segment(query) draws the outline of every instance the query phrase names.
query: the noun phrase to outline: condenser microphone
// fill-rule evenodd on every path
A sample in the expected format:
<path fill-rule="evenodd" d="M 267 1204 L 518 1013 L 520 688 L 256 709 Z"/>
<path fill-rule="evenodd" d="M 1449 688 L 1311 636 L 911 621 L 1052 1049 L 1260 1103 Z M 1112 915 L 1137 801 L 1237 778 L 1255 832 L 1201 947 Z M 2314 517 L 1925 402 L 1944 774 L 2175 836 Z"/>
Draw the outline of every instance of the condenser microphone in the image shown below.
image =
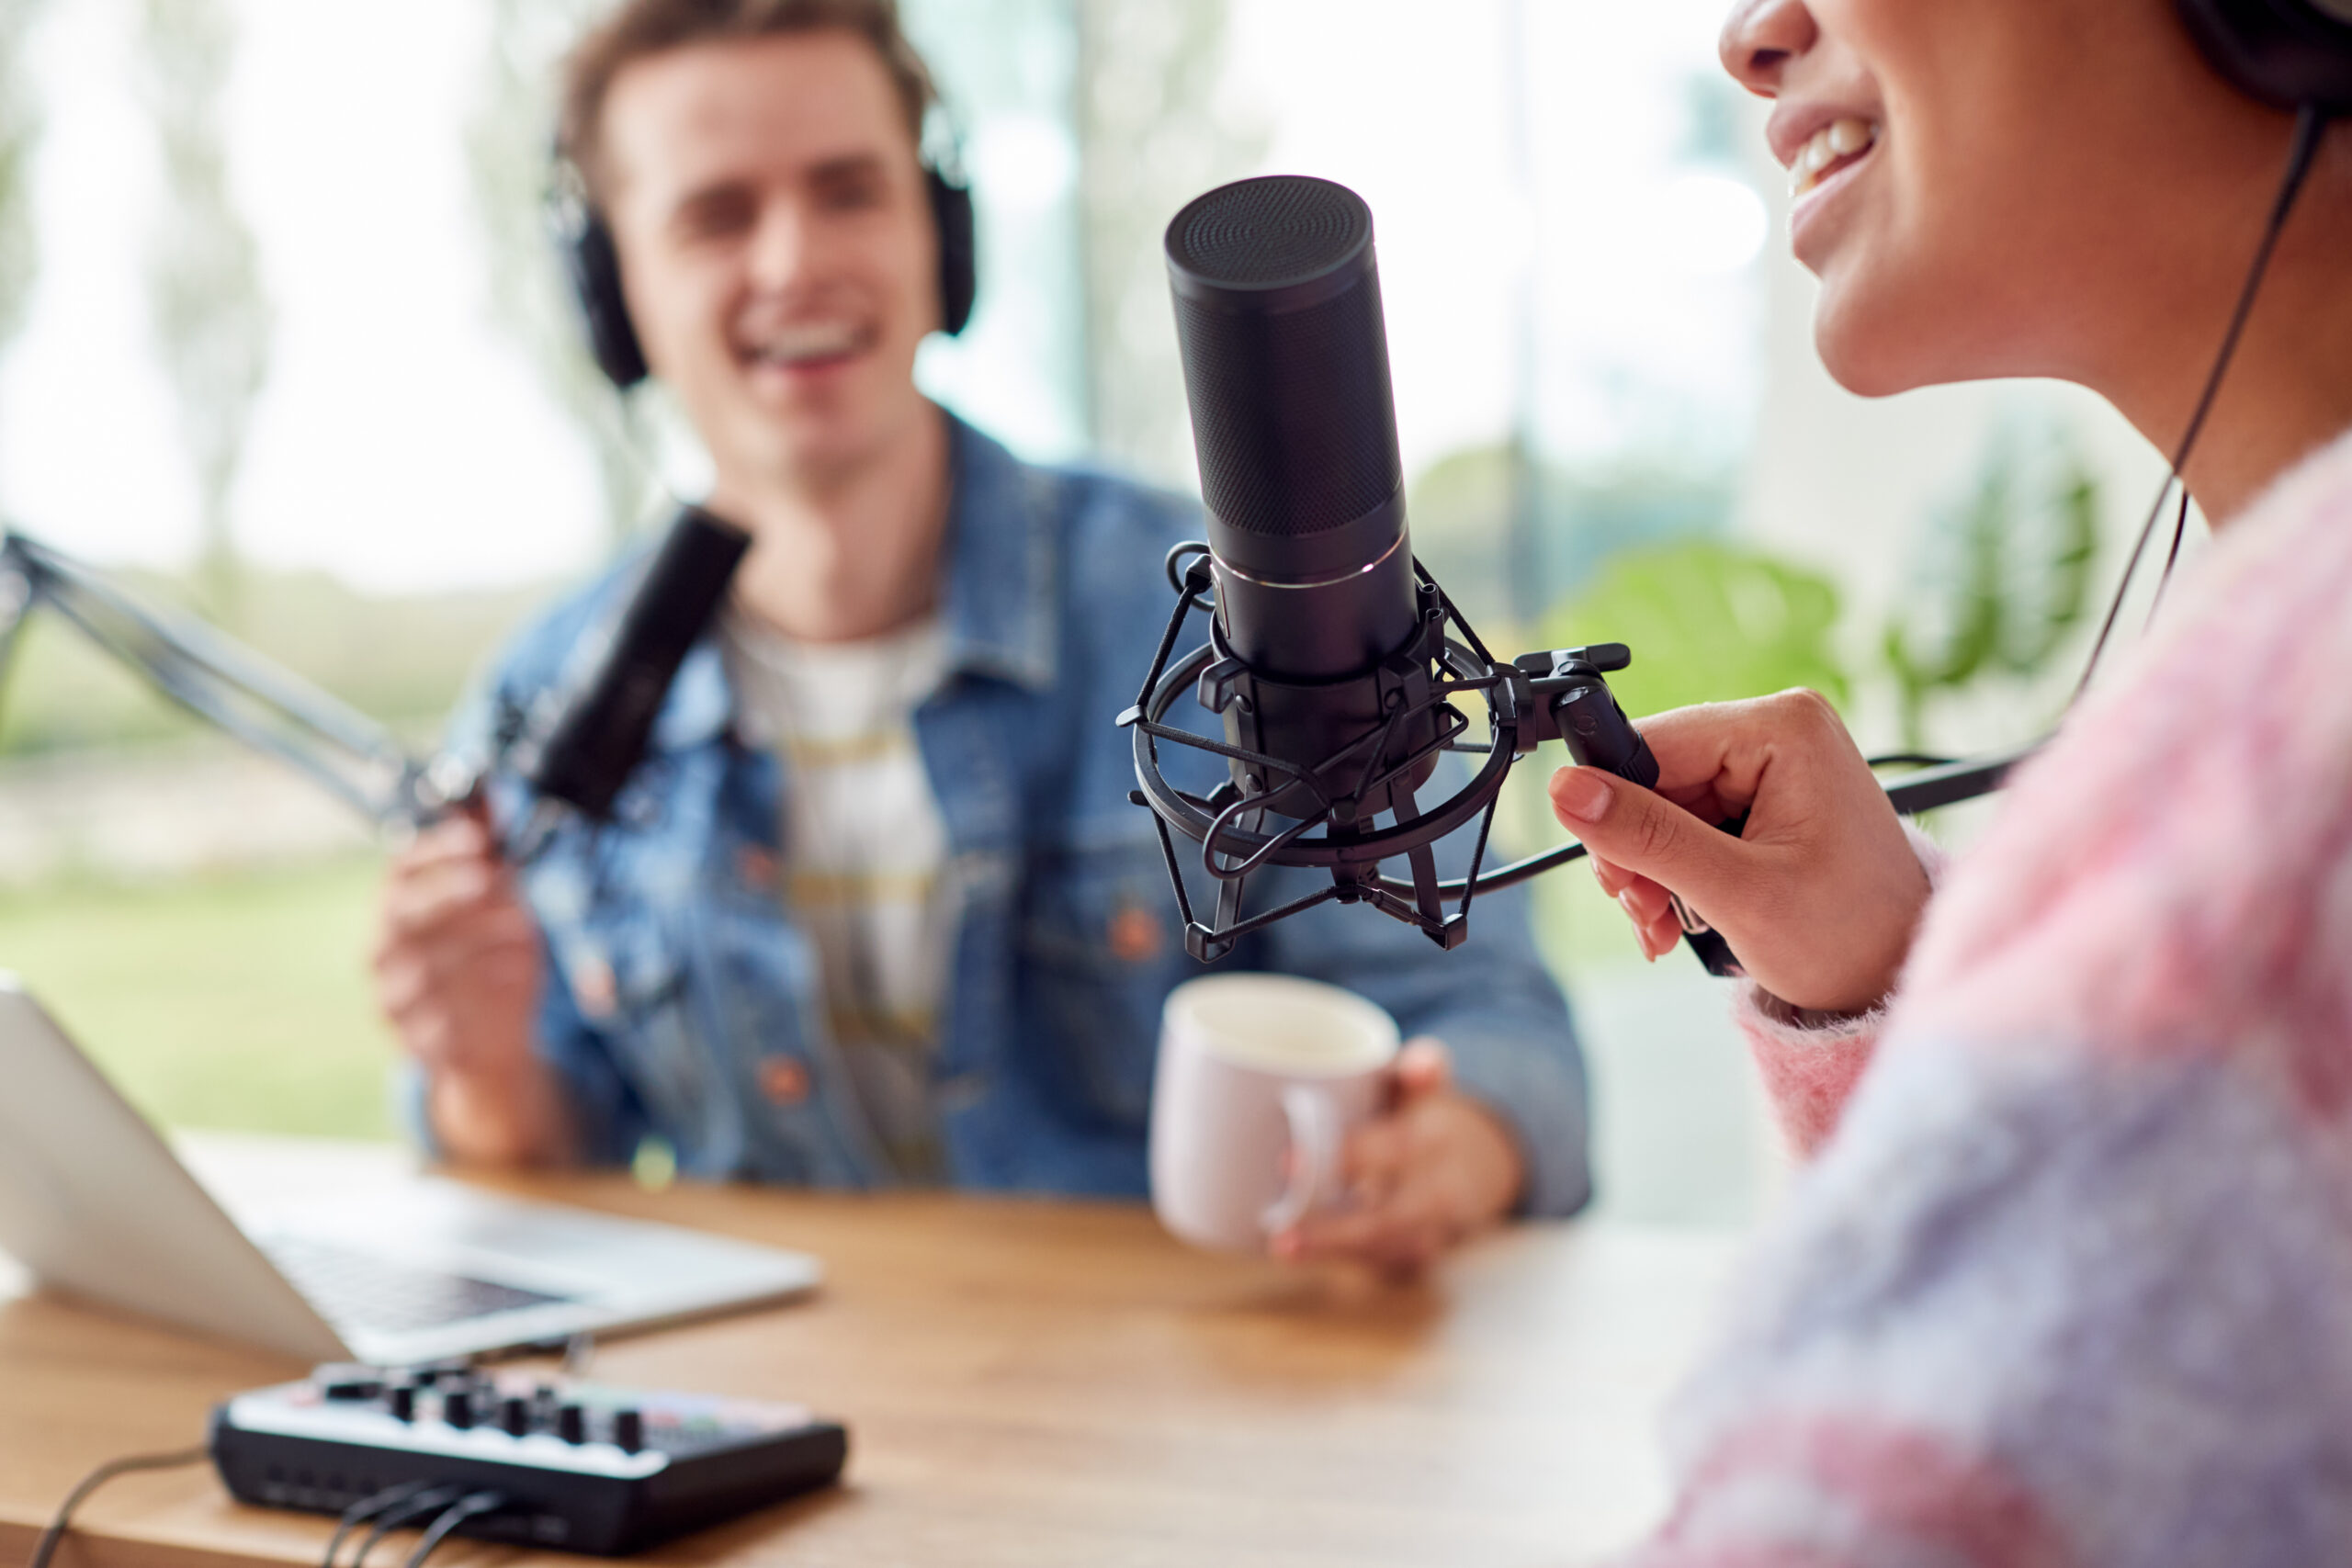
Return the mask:
<path fill-rule="evenodd" d="M 1480 889 L 1509 886 L 1583 854 L 1574 843 L 1493 869 L 1484 864 L 1497 802 L 1510 766 L 1546 740 L 1562 740 L 1574 761 L 1654 787 L 1658 763 L 1606 683 L 1633 656 L 1617 643 L 1544 651 L 1498 661 L 1411 553 L 1370 209 L 1352 191 L 1321 179 L 1278 175 L 1211 190 L 1175 216 L 1165 243 L 1206 517 L 1207 542 L 1177 547 L 1167 562 L 1177 602 L 1135 704 L 1118 720 L 1133 736 L 1136 804 L 1152 812 L 1191 954 L 1214 960 L 1249 934 L 1326 901 L 1368 904 L 1451 949 L 1465 939 L 1470 907 Z M 2018 753 L 1926 771 L 1889 789 L 1901 809 L 1920 810 L 1995 788 Z M 1327 872 L 1329 882 L 1274 908 L 1250 908 L 1244 893 L 1256 873 L 1275 866 Z M 1225 781 L 1204 794 L 1178 785 L 1163 765 L 1162 748 L 1209 753 L 1224 762 Z M 1679 907 L 1688 942 L 1714 974 L 1740 974 L 1736 955 L 1698 914 Z M 1217 888 L 1214 911 L 1194 910 L 1176 837 L 1198 845 L 1200 870 Z M 1441 878 L 1434 848 L 1450 834 L 1476 828 L 1466 875 Z M 1428 789 L 1440 754 L 1449 750 L 1477 759 L 1475 773 L 1445 795 Z M 1190 697 L 1222 719 L 1221 739 L 1175 722 L 1174 710 Z M 1208 613 L 1208 642 L 1179 655 L 1184 626 L 1194 612 Z M 1465 711 L 1484 707 L 1485 736 L 1473 739 Z"/>
<path fill-rule="evenodd" d="M 680 665 L 714 617 L 750 541 L 750 535 L 697 506 L 683 507 L 650 560 L 598 664 L 554 723 L 542 747 L 519 769 L 543 800 L 560 801 L 592 820 L 607 820 L 620 790 L 644 757 L 655 721 Z"/>
<path fill-rule="evenodd" d="M 1212 189 L 1180 210 L 1166 231 L 1165 247 L 1204 502 L 1216 600 L 1213 637 L 1226 660 L 1222 709 L 1228 742 L 1289 762 L 1312 781 L 1232 759 L 1233 783 L 1275 814 L 1304 818 L 1344 798 L 1367 818 L 1426 780 L 1433 756 L 1397 770 L 1435 735 L 1439 716 L 1428 712 L 1372 741 L 1394 702 L 1376 672 L 1417 644 L 1425 622 L 1411 552 L 1371 211 L 1357 194 L 1326 179 L 1272 175 Z M 1368 766 L 1374 788 L 1351 788 Z"/>

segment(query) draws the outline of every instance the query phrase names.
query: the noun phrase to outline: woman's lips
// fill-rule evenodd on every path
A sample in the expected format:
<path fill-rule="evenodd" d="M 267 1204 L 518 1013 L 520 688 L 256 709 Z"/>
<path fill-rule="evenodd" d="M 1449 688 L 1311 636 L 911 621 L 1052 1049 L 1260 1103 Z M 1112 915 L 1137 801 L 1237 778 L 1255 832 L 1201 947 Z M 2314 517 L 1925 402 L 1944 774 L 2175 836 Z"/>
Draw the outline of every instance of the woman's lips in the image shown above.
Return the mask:
<path fill-rule="evenodd" d="M 1843 118 L 1826 126 L 1805 143 L 1791 164 L 1791 187 L 1793 199 L 1790 218 L 1791 244 L 1799 260 L 1814 265 L 1804 243 L 1806 231 L 1818 225 L 1822 214 L 1869 164 L 1881 139 L 1880 128 L 1869 121 Z"/>

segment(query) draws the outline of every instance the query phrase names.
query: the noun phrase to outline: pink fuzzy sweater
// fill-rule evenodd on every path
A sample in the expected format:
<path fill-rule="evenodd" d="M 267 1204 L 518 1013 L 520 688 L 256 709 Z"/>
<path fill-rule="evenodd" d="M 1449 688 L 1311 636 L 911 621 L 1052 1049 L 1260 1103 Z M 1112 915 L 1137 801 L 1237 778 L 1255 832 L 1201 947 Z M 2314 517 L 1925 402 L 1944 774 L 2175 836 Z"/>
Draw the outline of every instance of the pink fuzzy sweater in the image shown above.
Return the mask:
<path fill-rule="evenodd" d="M 1941 879 L 1894 1004 L 1883 1017 L 1814 1029 L 1751 994 L 1742 1007 L 1762 1072 L 1793 1142 L 1819 1152 L 1746 1280 L 1723 1343 L 1677 1412 L 1681 1498 L 1639 1568 L 2075 1568 L 2352 1564 L 2352 435 L 2293 472 L 2224 536 L 2162 630 L 2018 780 L 1985 840 Z"/>

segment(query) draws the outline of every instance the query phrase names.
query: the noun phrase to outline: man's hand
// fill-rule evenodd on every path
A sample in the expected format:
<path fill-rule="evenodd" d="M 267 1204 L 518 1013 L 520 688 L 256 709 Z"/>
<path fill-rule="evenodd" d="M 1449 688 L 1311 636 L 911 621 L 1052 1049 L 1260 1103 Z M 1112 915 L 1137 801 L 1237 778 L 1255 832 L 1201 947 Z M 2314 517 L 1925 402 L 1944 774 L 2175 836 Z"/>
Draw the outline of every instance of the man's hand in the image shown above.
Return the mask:
<path fill-rule="evenodd" d="M 1271 1239 L 1273 1254 L 1286 1259 L 1350 1258 L 1396 1275 L 1415 1274 L 1474 1233 L 1499 1220 L 1515 1202 L 1525 1179 L 1523 1161 L 1512 1134 L 1494 1113 L 1453 1088 L 1451 1058 L 1440 1042 L 1423 1037 L 1406 1043 L 1393 1067 L 1393 1103 L 1384 1114 L 1351 1134 L 1341 1153 L 1341 1176 L 1350 1198 L 1345 1207 L 1318 1211 Z"/>
<path fill-rule="evenodd" d="M 1592 768 L 1562 768 L 1550 783 L 1558 820 L 1591 850 L 1596 876 L 1626 910 L 1649 957 L 1673 950 L 1681 933 L 1667 896 L 1676 892 L 1727 941 L 1748 975 L 1771 994 L 1794 1007 L 1837 1012 L 1865 1011 L 1887 996 L 1905 958 L 1930 886 L 1893 807 L 1832 707 L 1814 693 L 1793 690 L 1767 698 L 1690 707 L 1655 716 L 1639 726 L 1661 769 L 1655 794 Z M 1714 826 L 1747 815 L 1743 836 L 1735 839 Z"/>
<path fill-rule="evenodd" d="M 556 1161 L 570 1152 L 569 1127 L 552 1074 L 531 1049 L 542 974 L 540 935 L 479 813 L 453 815 L 424 830 L 395 856 L 380 904 L 379 938 L 373 962 L 379 1002 L 405 1048 L 427 1072 L 429 1111 L 435 1133 L 451 1156 L 461 1161 L 508 1165 Z"/>

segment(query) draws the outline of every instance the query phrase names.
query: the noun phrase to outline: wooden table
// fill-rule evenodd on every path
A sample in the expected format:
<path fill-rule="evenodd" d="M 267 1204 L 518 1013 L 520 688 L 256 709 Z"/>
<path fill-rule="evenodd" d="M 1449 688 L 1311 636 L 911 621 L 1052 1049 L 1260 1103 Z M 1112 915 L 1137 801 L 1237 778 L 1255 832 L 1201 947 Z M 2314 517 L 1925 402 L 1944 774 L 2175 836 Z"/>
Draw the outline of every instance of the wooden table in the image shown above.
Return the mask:
<path fill-rule="evenodd" d="M 649 1193 L 618 1178 L 557 1178 L 501 1183 L 509 1190 L 809 1250 L 826 1260 L 829 1282 L 813 1301 L 604 1343 L 594 1371 L 613 1381 L 805 1401 L 852 1427 L 846 1485 L 657 1549 L 651 1562 L 991 1568 L 1534 1563 L 1587 1562 L 1634 1540 L 1665 1501 L 1656 1416 L 1710 1321 L 1736 1243 L 1720 1234 L 1636 1230 L 1601 1223 L 1521 1226 L 1479 1242 L 1428 1283 L 1409 1288 L 1182 1250 L 1139 1207 L 924 1197 L 844 1198 L 692 1186 Z M 0 1303 L 0 1562 L 23 1562 L 40 1527 L 73 1482 L 107 1457 L 198 1442 L 209 1405 L 232 1391 L 300 1374 L 300 1366 L 40 1295 Z M 328 1529 L 321 1518 L 235 1506 L 207 1468 L 119 1479 L 91 1499 L 57 1568 L 228 1568 L 233 1563 L 315 1564 Z M 451 1541 L 435 1568 L 518 1568 L 526 1555 L 511 1548 Z"/>

